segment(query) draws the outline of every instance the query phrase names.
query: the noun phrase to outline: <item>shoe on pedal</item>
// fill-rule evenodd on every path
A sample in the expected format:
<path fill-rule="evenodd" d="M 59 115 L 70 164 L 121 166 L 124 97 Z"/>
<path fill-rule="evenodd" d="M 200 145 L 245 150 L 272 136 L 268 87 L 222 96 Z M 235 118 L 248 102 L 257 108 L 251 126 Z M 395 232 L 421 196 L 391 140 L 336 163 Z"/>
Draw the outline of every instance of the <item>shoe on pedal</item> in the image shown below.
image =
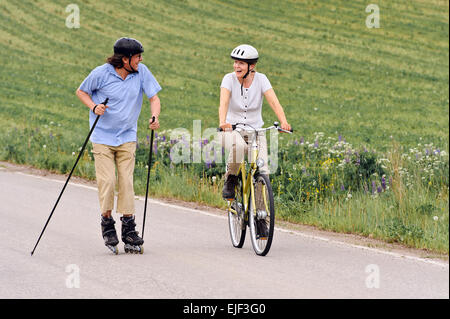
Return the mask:
<path fill-rule="evenodd" d="M 235 197 L 235 188 L 237 184 L 238 180 L 238 176 L 230 174 L 229 174 L 226 179 L 222 192 L 222 197 L 227 200 L 234 199 Z"/>
<path fill-rule="evenodd" d="M 269 232 L 266 222 L 264 219 L 260 219 L 256 221 L 256 231 L 257 239 L 267 239 Z"/>

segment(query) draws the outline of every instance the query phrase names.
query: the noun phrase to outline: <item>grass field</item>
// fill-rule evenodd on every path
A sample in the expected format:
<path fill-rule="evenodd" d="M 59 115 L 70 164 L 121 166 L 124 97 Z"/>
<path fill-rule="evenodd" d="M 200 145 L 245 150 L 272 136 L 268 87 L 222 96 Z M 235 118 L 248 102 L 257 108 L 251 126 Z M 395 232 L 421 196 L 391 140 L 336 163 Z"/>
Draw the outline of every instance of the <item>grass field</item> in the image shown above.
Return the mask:
<path fill-rule="evenodd" d="M 355 149 L 375 151 L 378 159 L 408 153 L 440 150 L 449 154 L 449 5 L 447 1 L 376 1 L 380 9 L 380 28 L 367 28 L 365 10 L 371 1 L 79 1 L 80 28 L 66 28 L 66 1 L 0 1 L 0 49 L 4 63 L 0 69 L 0 159 L 67 173 L 88 131 L 88 112 L 75 95 L 75 90 L 94 67 L 103 64 L 117 38 L 127 35 L 139 39 L 145 46 L 144 61 L 164 89 L 159 94 L 162 104 L 161 129 L 186 128 L 192 132 L 193 120 L 202 120 L 202 129 L 218 126 L 219 86 L 224 74 L 233 71 L 229 54 L 234 47 L 242 43 L 253 44 L 260 51 L 259 72 L 266 73 L 284 108 L 289 121 L 296 131 L 292 137 L 285 137 L 281 145 L 293 154 L 303 156 L 305 163 L 322 163 L 330 158 L 324 153 L 320 158 L 299 150 L 292 142 L 301 138 L 314 142 L 315 132 L 322 132 L 325 138 L 343 139 Z M 363 182 L 349 203 L 344 201 L 348 193 L 348 187 L 343 198 L 324 193 L 322 197 L 304 202 L 300 193 L 297 198 L 283 199 L 283 194 L 278 194 L 280 217 L 297 222 L 312 224 L 337 231 L 354 232 L 448 253 L 448 178 L 407 187 L 407 181 L 396 179 L 393 160 L 386 170 L 386 175 L 394 178 L 392 192 L 376 198 L 364 195 Z M 152 195 L 197 200 L 221 207 L 220 184 L 201 183 L 196 169 L 162 170 L 157 175 Z M 138 136 L 143 146 L 149 133 L 146 128 L 149 107 L 146 100 L 139 122 Z M 404 158 L 401 164 L 409 167 L 411 179 L 423 179 L 425 168 Z M 87 154 L 76 173 L 87 178 L 95 177 L 91 158 Z M 136 192 L 141 192 L 145 167 L 137 165 Z M 434 177 L 448 174 L 448 155 L 435 171 Z M 276 118 L 265 102 L 263 115 L 266 125 Z M 278 173 L 273 180 L 285 186 L 290 181 Z M 303 158 L 288 157 L 286 167 L 294 165 Z M 378 216 L 389 216 L 385 224 L 376 222 Z M 185 185 L 183 192 L 167 185 Z M 294 173 L 292 182 L 306 181 Z M 334 205 L 347 214 L 329 210 Z M 145 162 L 145 152 L 137 159 Z M 437 225 L 432 218 L 438 216 L 440 223 Z M 203 185 L 198 191 L 191 185 Z"/>

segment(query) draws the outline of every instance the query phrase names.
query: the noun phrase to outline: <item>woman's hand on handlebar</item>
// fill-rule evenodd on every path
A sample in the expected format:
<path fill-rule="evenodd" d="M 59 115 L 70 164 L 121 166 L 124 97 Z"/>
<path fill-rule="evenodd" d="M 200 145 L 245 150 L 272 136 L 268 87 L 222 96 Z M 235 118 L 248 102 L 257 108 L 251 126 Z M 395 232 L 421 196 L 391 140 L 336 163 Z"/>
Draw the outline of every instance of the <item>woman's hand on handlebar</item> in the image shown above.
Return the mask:
<path fill-rule="evenodd" d="M 229 123 L 224 123 L 220 124 L 220 129 L 222 129 L 222 131 L 232 131 L 232 125 Z"/>
<path fill-rule="evenodd" d="M 280 126 L 282 127 L 280 128 L 286 131 L 291 131 L 291 126 L 286 122 L 282 122 Z"/>

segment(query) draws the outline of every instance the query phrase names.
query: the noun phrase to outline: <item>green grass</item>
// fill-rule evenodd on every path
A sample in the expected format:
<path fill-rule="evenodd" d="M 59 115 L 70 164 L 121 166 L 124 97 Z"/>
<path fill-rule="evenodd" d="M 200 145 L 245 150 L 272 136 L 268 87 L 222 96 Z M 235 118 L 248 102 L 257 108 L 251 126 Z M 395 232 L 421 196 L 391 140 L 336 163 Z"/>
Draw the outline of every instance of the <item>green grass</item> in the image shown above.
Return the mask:
<path fill-rule="evenodd" d="M 232 71 L 231 50 L 240 43 L 248 43 L 257 47 L 261 57 L 256 69 L 268 76 L 296 133 L 291 137 L 286 137 L 281 146 L 294 139 L 311 139 L 315 132 L 323 132 L 326 137 L 342 137 L 357 148 L 375 150 L 380 158 L 392 151 L 392 139 L 400 144 L 404 153 L 419 144 L 433 143 L 434 147 L 448 152 L 449 138 L 449 22 L 449 6 L 447 1 L 379 1 L 381 29 L 368 29 L 365 25 L 367 3 L 363 1 L 284 1 L 280 2 L 266 1 L 204 1 L 197 0 L 147 1 L 79 1 L 81 29 L 69 29 L 65 26 L 67 2 L 61 1 L 1 1 L 0 6 L 0 49 L 3 61 L 0 71 L 0 160 L 7 160 L 65 173 L 73 166 L 74 157 L 88 132 L 88 112 L 75 95 L 75 90 L 93 68 L 103 63 L 111 53 L 114 41 L 121 36 L 136 37 L 145 47 L 144 60 L 163 88 L 159 95 L 162 103 L 161 129 L 186 128 L 192 132 L 193 120 L 202 120 L 202 129 L 218 126 L 219 85 L 224 74 Z M 337 219 L 330 211 L 336 200 L 328 196 L 318 203 L 279 202 L 280 215 L 287 219 L 340 231 L 368 234 L 418 247 L 448 252 L 448 226 L 436 230 L 439 243 L 432 245 L 433 224 L 412 216 L 417 207 L 431 203 L 439 211 L 443 208 L 448 220 L 448 196 L 439 197 L 448 186 L 448 181 L 427 191 L 425 186 L 405 194 L 407 205 L 402 209 L 393 204 L 393 193 L 373 199 L 357 191 L 350 202 L 342 203 Z M 220 198 L 220 181 L 215 185 L 200 182 L 201 172 L 196 168 L 177 169 L 159 173 L 158 188 L 152 188 L 153 195 L 200 201 L 223 208 Z M 145 101 L 139 122 L 138 140 L 146 141 L 149 104 Z M 80 176 L 94 178 L 92 157 L 87 153 L 76 172 Z M 395 206 L 391 223 L 381 228 L 368 221 Z M 142 193 L 142 173 L 139 169 L 139 161 L 146 161 L 143 154 L 138 160 L 136 175 L 136 193 Z M 263 116 L 266 123 L 271 123 L 276 117 L 265 102 Z M 406 228 L 418 226 L 424 232 L 422 237 Z M 394 215 L 402 213 L 404 222 L 400 224 Z M 359 212 L 347 218 L 343 211 Z M 401 237 L 402 231 L 414 235 Z M 306 208 L 308 213 L 299 214 Z"/>
<path fill-rule="evenodd" d="M 448 192 L 444 191 L 444 198 L 437 198 L 424 188 L 416 186 L 408 192 L 408 200 L 401 206 L 392 191 L 373 196 L 368 196 L 361 192 L 354 192 L 351 198 L 339 196 L 325 198 L 322 202 L 314 201 L 308 204 L 297 205 L 297 214 L 289 213 L 295 206 L 277 200 L 279 211 L 284 220 L 299 223 L 303 223 L 316 226 L 322 229 L 345 233 L 351 233 L 379 239 L 389 242 L 398 242 L 410 247 L 429 250 L 442 253 L 448 253 L 448 226 L 449 222 L 448 205 Z"/>

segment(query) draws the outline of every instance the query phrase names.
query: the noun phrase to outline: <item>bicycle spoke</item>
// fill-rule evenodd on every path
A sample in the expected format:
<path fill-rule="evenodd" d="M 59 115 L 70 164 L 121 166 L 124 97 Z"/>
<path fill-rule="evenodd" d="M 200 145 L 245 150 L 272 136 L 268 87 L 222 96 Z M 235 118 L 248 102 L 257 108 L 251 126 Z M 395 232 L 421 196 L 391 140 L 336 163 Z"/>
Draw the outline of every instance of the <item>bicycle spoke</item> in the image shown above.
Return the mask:
<path fill-rule="evenodd" d="M 230 235 L 233 246 L 240 249 L 243 245 L 245 239 L 246 227 L 244 215 L 244 207 L 242 195 L 242 182 L 240 177 L 239 181 L 235 191 L 236 197 L 229 205 L 228 210 L 228 216 Z"/>
<path fill-rule="evenodd" d="M 271 244 L 273 235 L 274 223 L 274 209 L 273 196 L 268 177 L 261 175 L 256 175 L 254 182 L 254 202 L 251 211 L 251 227 L 252 243 L 256 254 L 264 256 L 269 251 Z"/>

